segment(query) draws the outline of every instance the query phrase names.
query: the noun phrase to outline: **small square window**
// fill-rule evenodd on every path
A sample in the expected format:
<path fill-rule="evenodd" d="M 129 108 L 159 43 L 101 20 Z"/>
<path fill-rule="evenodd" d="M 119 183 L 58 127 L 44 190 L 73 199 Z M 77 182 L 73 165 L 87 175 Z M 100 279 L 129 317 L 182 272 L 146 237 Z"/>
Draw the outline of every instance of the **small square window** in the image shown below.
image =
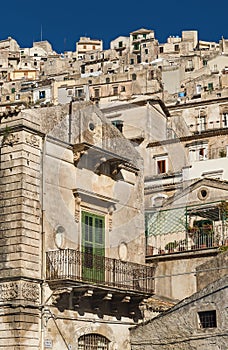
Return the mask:
<path fill-rule="evenodd" d="M 200 328 L 216 328 L 217 326 L 216 314 L 216 310 L 212 310 L 208 311 L 198 312 Z"/>

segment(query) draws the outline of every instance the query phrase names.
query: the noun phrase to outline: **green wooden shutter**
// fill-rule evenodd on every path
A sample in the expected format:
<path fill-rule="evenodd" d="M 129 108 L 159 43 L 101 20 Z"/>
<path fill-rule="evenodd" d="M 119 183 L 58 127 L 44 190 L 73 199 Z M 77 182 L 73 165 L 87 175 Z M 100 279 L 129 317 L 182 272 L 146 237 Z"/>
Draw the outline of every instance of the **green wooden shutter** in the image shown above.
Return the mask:
<path fill-rule="evenodd" d="M 83 264 L 83 277 L 84 279 L 96 282 L 97 281 L 102 281 L 104 278 L 104 268 L 105 246 L 105 222 L 104 217 L 93 214 L 86 212 L 82 212 L 82 242 Z"/>

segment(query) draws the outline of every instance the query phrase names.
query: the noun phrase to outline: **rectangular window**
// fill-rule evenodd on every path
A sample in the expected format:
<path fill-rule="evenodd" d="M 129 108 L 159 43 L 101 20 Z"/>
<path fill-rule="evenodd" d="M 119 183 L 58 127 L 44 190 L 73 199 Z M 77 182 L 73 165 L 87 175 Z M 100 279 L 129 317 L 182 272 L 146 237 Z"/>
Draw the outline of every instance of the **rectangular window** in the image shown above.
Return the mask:
<path fill-rule="evenodd" d="M 160 53 L 163 53 L 164 51 L 164 47 L 160 47 L 159 49 Z"/>
<path fill-rule="evenodd" d="M 100 96 L 100 89 L 94 89 L 94 92 L 95 98 L 99 98 Z"/>
<path fill-rule="evenodd" d="M 45 91 L 39 91 L 39 99 L 43 99 L 47 96 L 46 95 Z"/>
<path fill-rule="evenodd" d="M 122 48 L 123 46 L 123 42 L 121 40 L 118 44 L 119 48 Z"/>
<path fill-rule="evenodd" d="M 167 167 L 166 163 L 166 159 L 161 159 L 163 160 L 157 160 L 157 172 L 158 174 L 165 173 L 166 173 L 167 169 L 165 168 Z"/>
<path fill-rule="evenodd" d="M 228 113 L 223 113 L 223 127 L 228 127 Z"/>
<path fill-rule="evenodd" d="M 208 311 L 198 312 L 200 328 L 216 328 L 217 326 L 216 314 L 216 310 L 210 310 L 212 311 Z"/>
<path fill-rule="evenodd" d="M 199 126 L 198 131 L 201 132 L 206 130 L 206 116 L 200 116 L 199 121 Z"/>
<path fill-rule="evenodd" d="M 208 83 L 208 90 L 211 91 L 213 90 L 213 83 Z"/>
<path fill-rule="evenodd" d="M 116 95 L 114 96 L 118 95 L 118 87 L 113 87 L 113 95 Z"/>
<path fill-rule="evenodd" d="M 84 93 L 83 89 L 76 89 L 75 93 L 76 91 L 76 96 L 80 98 L 81 97 L 83 97 Z"/>

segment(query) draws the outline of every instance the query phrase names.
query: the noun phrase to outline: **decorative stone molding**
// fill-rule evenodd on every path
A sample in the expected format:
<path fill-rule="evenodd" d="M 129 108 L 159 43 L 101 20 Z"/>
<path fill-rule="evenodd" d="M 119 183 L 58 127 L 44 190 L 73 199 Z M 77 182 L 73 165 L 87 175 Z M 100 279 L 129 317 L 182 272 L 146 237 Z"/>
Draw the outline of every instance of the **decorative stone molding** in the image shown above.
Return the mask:
<path fill-rule="evenodd" d="M 28 282 L 24 282 L 22 285 L 22 297 L 26 300 L 27 300 L 35 302 L 39 300 L 39 288 L 37 284 L 32 283 Z"/>
<path fill-rule="evenodd" d="M 75 194 L 75 222 L 78 223 L 79 223 L 80 219 L 80 211 L 81 197 L 77 194 Z"/>
<path fill-rule="evenodd" d="M 113 223 L 112 218 L 112 213 L 109 213 L 108 218 L 108 224 L 109 232 L 113 231 L 112 230 L 112 221 Z"/>
<path fill-rule="evenodd" d="M 0 284 L 0 301 L 4 301 L 3 302 L 7 301 L 12 300 L 18 297 L 18 293 L 19 287 L 17 283 L 13 282 L 8 282 L 10 283 L 6 283 Z"/>
<path fill-rule="evenodd" d="M 32 134 L 33 135 L 27 135 L 26 138 L 26 143 L 30 145 L 35 147 L 39 147 L 39 138 Z"/>
<path fill-rule="evenodd" d="M 3 145 L 4 146 L 12 146 L 17 143 L 18 143 L 20 139 L 18 135 L 18 134 L 9 133 L 5 138 Z"/>

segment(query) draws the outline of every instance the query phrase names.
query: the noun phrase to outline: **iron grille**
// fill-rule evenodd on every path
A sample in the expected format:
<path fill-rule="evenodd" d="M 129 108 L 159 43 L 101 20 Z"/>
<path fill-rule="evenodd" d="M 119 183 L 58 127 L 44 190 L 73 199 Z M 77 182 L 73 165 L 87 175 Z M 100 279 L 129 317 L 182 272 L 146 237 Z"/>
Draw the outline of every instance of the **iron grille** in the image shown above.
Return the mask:
<path fill-rule="evenodd" d="M 47 260 L 46 263 L 46 268 L 47 280 L 51 281 L 62 280 L 70 280 L 78 282 L 92 283 L 96 283 L 97 285 L 114 287 L 120 289 L 135 291 L 150 294 L 154 293 L 154 282 L 155 266 L 148 266 L 135 263 L 118 260 L 101 256 L 93 255 L 71 249 L 64 249 L 62 250 L 50 251 L 46 253 Z M 91 268 L 87 267 L 88 260 Z"/>
<path fill-rule="evenodd" d="M 109 346 L 108 347 L 109 342 L 108 339 L 100 335 L 96 334 L 88 334 L 80 337 L 78 341 L 78 350 L 108 350 Z"/>
<path fill-rule="evenodd" d="M 199 315 L 200 325 L 201 328 L 213 328 L 217 327 L 216 314 L 216 310 L 212 310 L 208 311 L 200 312 L 197 314 Z"/>

